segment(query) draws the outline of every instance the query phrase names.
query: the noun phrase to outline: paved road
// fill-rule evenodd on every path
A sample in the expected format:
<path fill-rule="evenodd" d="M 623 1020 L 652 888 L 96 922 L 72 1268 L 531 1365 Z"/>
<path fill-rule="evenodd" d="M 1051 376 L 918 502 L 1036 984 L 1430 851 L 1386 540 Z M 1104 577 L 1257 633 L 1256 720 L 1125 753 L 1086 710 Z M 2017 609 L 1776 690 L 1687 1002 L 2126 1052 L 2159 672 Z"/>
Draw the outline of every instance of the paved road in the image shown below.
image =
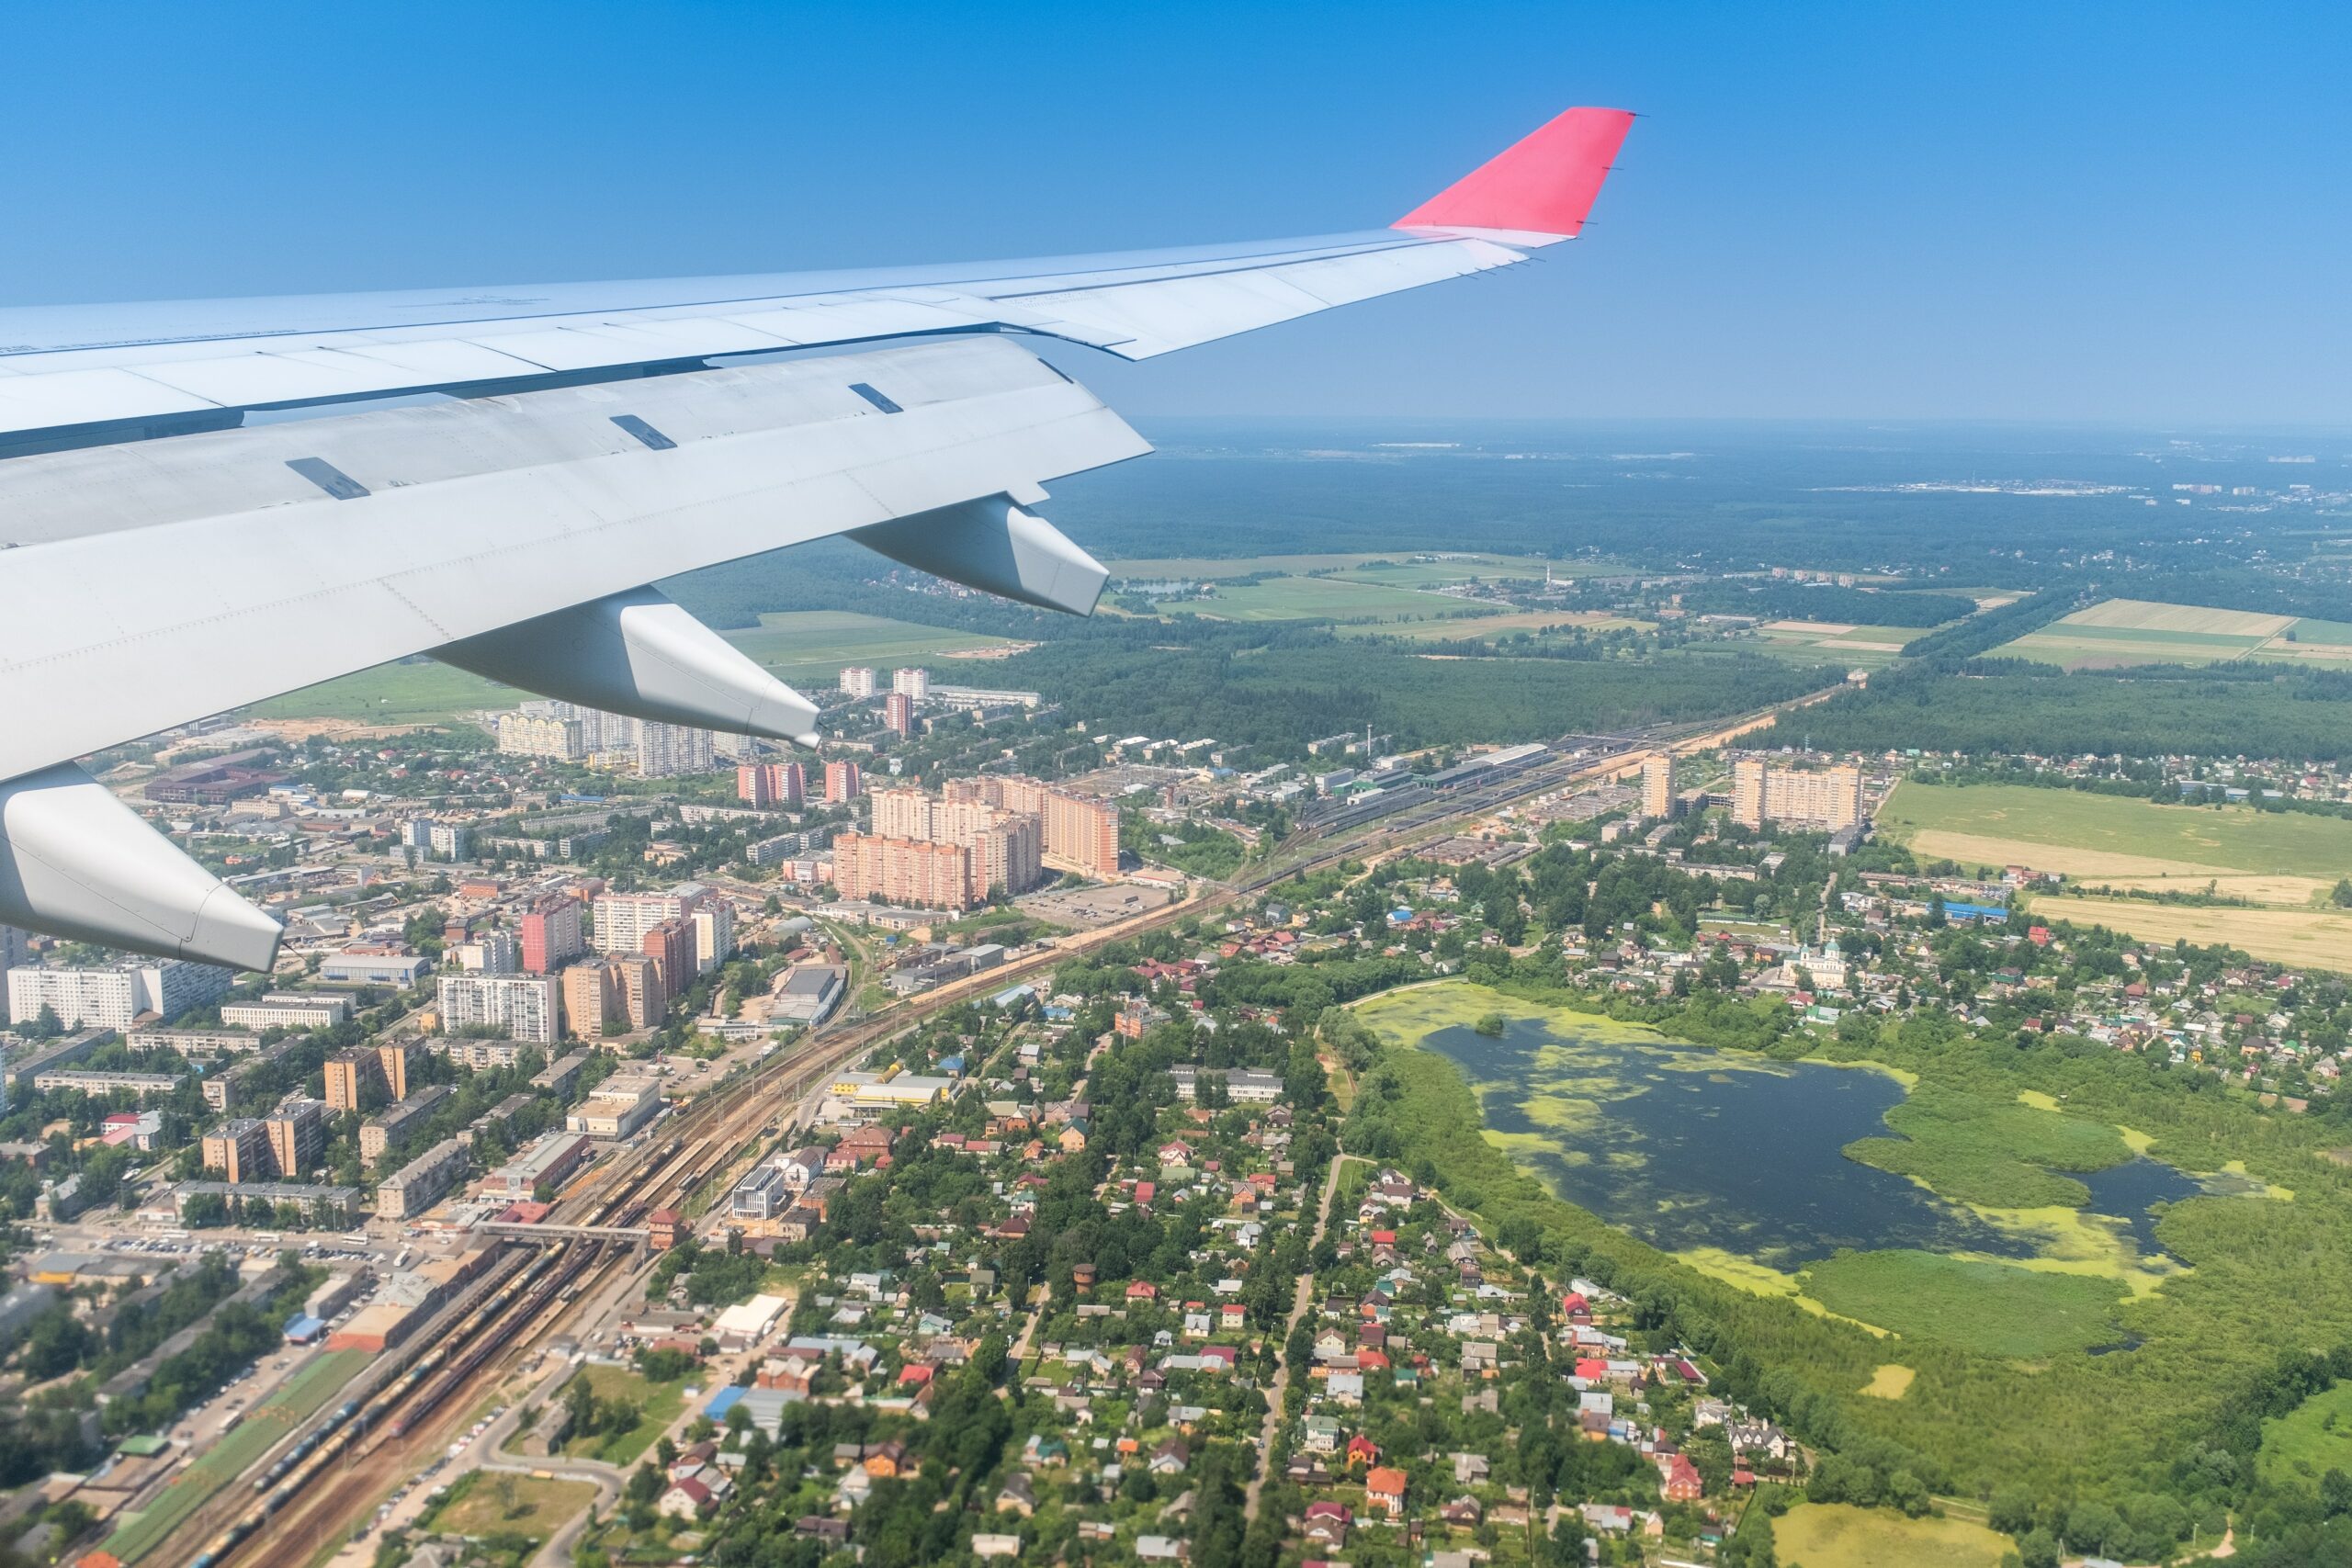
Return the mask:
<path fill-rule="evenodd" d="M 1283 1405 L 1293 1370 L 1286 1353 L 1281 1359 L 1268 1393 L 1268 1411 L 1259 1440 L 1259 1465 L 1246 1490 L 1245 1519 L 1255 1521 L 1263 1487 L 1273 1459 L 1276 1437 L 1283 1418 Z M 1337 1187 L 1342 1168 L 1351 1162 L 1365 1163 L 1361 1156 L 1336 1155 L 1329 1167 L 1321 1197 L 1317 1218 L 1310 1241 L 1310 1251 L 1321 1242 L 1327 1233 Z M 1293 1306 L 1284 1324 L 1283 1342 L 1285 1348 L 1307 1312 L 1315 1294 L 1315 1276 L 1311 1270 L 1297 1280 Z"/>

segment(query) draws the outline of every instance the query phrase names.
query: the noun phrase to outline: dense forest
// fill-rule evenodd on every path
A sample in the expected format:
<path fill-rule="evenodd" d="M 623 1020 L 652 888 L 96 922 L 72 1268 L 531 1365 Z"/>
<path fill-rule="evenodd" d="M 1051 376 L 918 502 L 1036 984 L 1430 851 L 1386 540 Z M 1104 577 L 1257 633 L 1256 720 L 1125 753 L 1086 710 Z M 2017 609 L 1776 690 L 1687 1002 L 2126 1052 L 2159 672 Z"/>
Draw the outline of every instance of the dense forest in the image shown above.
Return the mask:
<path fill-rule="evenodd" d="M 1681 607 L 1689 613 L 1750 615 L 1764 619 L 1806 619 L 1825 622 L 1927 628 L 1959 620 L 1973 613 L 1976 602 L 1970 597 L 1928 592 L 1894 592 L 1768 579 L 1717 581 L 1679 590 Z"/>
<path fill-rule="evenodd" d="M 2067 672 L 2020 661 L 1983 660 L 1946 671 L 1930 668 L 1883 674 L 1863 690 L 1849 691 L 1783 721 L 1763 738 L 1766 744 L 1794 744 L 1804 736 L 1819 748 L 1877 750 L 1891 749 L 2072 755 L 2086 753 L 2165 754 L 2193 746 L 2199 753 L 2336 761 L 2352 756 L 2352 674 L 2254 665 Z"/>
<path fill-rule="evenodd" d="M 1833 684 L 1841 672 L 1758 657 L 1667 653 L 1648 658 L 1587 660 L 1430 658 L 1398 644 L 1343 637 L 1315 626 L 1180 620 L 1173 622 L 1100 621 L 993 667 L 1005 685 L 1039 690 L 1086 726 L 1183 740 L 1212 736 L 1229 747 L 1260 748 L 1269 756 L 1290 756 L 1315 737 L 1371 723 L 1404 748 L 1476 741 L 1513 742 L 1748 711 Z"/>

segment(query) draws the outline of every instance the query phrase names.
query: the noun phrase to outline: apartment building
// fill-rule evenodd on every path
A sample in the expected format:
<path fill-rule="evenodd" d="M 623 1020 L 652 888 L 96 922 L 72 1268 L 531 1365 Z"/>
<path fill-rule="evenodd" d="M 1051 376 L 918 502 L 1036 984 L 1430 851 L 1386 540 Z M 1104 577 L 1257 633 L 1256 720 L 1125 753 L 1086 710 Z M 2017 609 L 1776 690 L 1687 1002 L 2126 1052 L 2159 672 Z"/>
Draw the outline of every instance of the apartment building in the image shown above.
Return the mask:
<path fill-rule="evenodd" d="M 1667 820 L 1674 815 L 1676 766 L 1672 754 L 1660 752 L 1649 755 L 1642 764 L 1640 781 L 1643 817 L 1657 820 Z"/>
<path fill-rule="evenodd" d="M 579 761 L 588 753 L 583 723 L 576 718 L 535 716 L 523 711 L 500 714 L 496 727 L 497 750 L 505 754 L 543 757 L 561 761 Z"/>
<path fill-rule="evenodd" d="M 641 953 L 617 954 L 610 962 L 617 975 L 620 1003 L 629 1027 L 635 1030 L 658 1028 L 666 1015 L 670 999 L 654 959 Z"/>
<path fill-rule="evenodd" d="M 713 772 L 716 766 L 715 734 L 707 729 L 643 720 L 639 726 L 636 745 L 636 769 L 640 777 L 656 778 Z"/>
<path fill-rule="evenodd" d="M 601 1038 L 606 1022 L 620 1015 L 625 1002 L 619 973 L 616 966 L 604 961 L 591 961 L 571 964 L 560 975 L 564 1030 L 567 1033 L 588 1041 Z"/>
<path fill-rule="evenodd" d="M 68 1028 L 93 1026 L 125 1031 L 146 1014 L 164 1022 L 227 994 L 233 977 L 226 967 L 170 959 L 87 967 L 13 966 L 6 971 L 9 1019 L 12 1025 L 36 1021 L 45 1007 L 53 1010 L 59 1021 Z"/>
<path fill-rule="evenodd" d="M 427 1211 L 457 1185 L 462 1177 L 467 1166 L 467 1148 L 457 1140 L 448 1138 L 379 1182 L 377 1192 L 378 1217 L 398 1220 L 413 1218 Z"/>
<path fill-rule="evenodd" d="M 845 899 L 879 898 L 958 911 L 971 907 L 971 852 L 959 845 L 847 832 L 834 839 L 834 879 L 839 895 Z"/>
<path fill-rule="evenodd" d="M 553 976 L 506 976 L 445 975 L 439 978 L 437 997 L 443 1032 L 454 1034 L 482 1028 L 503 1030 L 509 1039 L 549 1045 L 557 1039 L 560 1022 L 560 993 Z"/>
<path fill-rule="evenodd" d="M 666 921 L 676 919 L 687 914 L 687 897 L 675 891 L 662 893 L 605 893 L 594 899 L 594 946 L 600 951 L 612 953 L 642 953 L 647 933 Z"/>
<path fill-rule="evenodd" d="M 586 951 L 579 900 L 561 895 L 549 895 L 536 900 L 518 923 L 522 970 L 533 976 L 552 973 Z"/>
<path fill-rule="evenodd" d="M 345 997 L 273 991 L 254 1001 L 224 1004 L 220 1010 L 223 1025 L 259 1032 L 276 1028 L 308 1030 L 331 1027 L 351 1017 L 351 1001 Z"/>
<path fill-rule="evenodd" d="M 1848 763 L 1815 772 L 1775 767 L 1758 759 L 1744 759 L 1734 764 L 1732 818 L 1736 824 L 1756 829 L 1769 824 L 1784 824 L 1835 831 L 1858 825 L 1864 817 L 1862 777 L 1860 767 Z"/>

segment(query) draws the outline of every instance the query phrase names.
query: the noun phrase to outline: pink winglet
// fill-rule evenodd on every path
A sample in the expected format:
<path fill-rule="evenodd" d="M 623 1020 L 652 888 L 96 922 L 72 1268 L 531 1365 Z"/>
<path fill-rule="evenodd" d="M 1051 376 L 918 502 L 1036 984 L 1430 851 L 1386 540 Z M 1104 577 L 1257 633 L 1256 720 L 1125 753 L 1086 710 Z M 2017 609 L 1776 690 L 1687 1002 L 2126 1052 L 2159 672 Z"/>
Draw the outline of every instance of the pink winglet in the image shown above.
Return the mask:
<path fill-rule="evenodd" d="M 1626 110 L 1579 107 L 1566 111 L 1391 225 L 1398 229 L 1466 229 L 1572 237 L 1579 232 L 1634 116 Z"/>

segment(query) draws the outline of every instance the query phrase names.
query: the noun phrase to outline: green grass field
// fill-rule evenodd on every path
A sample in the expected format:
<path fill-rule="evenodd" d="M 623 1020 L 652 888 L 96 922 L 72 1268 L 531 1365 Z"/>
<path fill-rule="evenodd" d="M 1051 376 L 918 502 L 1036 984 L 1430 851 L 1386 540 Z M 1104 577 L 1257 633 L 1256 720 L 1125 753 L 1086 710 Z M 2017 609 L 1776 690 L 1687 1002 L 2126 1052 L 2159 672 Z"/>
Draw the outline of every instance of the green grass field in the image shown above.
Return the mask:
<path fill-rule="evenodd" d="M 420 659 L 381 666 L 273 698 L 244 710 L 245 715 L 260 718 L 342 720 L 368 725 L 440 724 L 475 710 L 511 706 L 526 698 L 525 694 L 436 661 Z"/>
<path fill-rule="evenodd" d="M 1952 1517 L 1908 1519 L 1892 1511 L 1807 1503 L 1790 1509 L 1775 1525 L 1776 1555 L 1780 1562 L 1800 1568 L 1996 1568 L 2011 1546 L 2009 1539 L 1977 1524 Z"/>
<path fill-rule="evenodd" d="M 1945 786 L 1906 781 L 1897 788 L 1879 819 L 1881 832 L 1925 856 L 1970 860 L 1942 845 L 1956 838 L 2010 852 L 2006 858 L 2083 876 L 2133 874 L 2132 860 L 2231 872 L 2332 879 L 2352 874 L 2352 822 L 2308 815 L 2256 812 L 2253 808 L 2169 806 L 2133 798 L 2015 785 Z M 2075 851 L 2077 857 L 2113 857 L 2116 864 L 2083 863 L 2080 871 L 2037 850 Z M 1970 863 L 2004 863 L 1996 853 Z"/>
<path fill-rule="evenodd" d="M 2283 1418 L 2265 1421 L 2257 1462 L 2263 1481 L 2273 1485 L 2315 1492 L 2321 1478 L 2332 1468 L 2352 1473 L 2352 1382 L 2340 1382 L 2308 1399 Z"/>
<path fill-rule="evenodd" d="M 1272 555 L 1242 558 L 1160 558 L 1110 560 L 1114 579 L 1130 580 L 1230 578 L 1268 571 L 1301 574 L 1316 571 L 1339 571 L 1368 581 L 1414 588 L 1464 581 L 1471 578 L 1527 577 L 1542 579 L 1546 567 L 1540 558 L 1477 553 L 1449 554 L 1441 558 L 1416 559 L 1409 554 L 1328 553 Z M 1582 560 L 1551 564 L 1555 579 L 1596 575 L 1624 570 L 1614 562 Z"/>
<path fill-rule="evenodd" d="M 1419 642 L 1500 637 L 1523 633 L 1535 634 L 1550 630 L 1560 636 L 1577 626 L 1589 633 L 1625 627 L 1646 629 L 1653 624 L 1599 612 L 1547 611 L 1508 611 L 1495 614 L 1476 614 L 1406 623 L 1379 623 L 1340 626 L 1338 635 L 1356 637 L 1394 637 Z"/>
<path fill-rule="evenodd" d="M 2089 1198 L 2086 1187 L 2061 1172 L 2098 1170 L 2130 1160 L 2132 1152 L 2114 1128 L 2051 1111 L 1924 1084 L 1884 1116 L 1897 1137 L 1860 1139 L 1844 1147 L 1849 1159 L 1915 1179 L 1953 1201 L 1999 1208 L 2078 1207 Z"/>
<path fill-rule="evenodd" d="M 1261 621 L 1311 618 L 1412 620 L 1477 613 L 1479 606 L 1453 598 L 1419 590 L 1336 577 L 1282 577 L 1264 581 L 1221 588 L 1211 600 L 1163 601 L 1158 606 L 1164 613 L 1187 613 L 1233 621 Z"/>
<path fill-rule="evenodd" d="M 2108 600 L 2076 612 L 1994 650 L 1995 656 L 2021 659 L 2072 669 L 2102 669 L 2156 663 L 2198 665 L 2250 659 L 2300 664 L 2352 662 L 2352 625 L 2332 621 L 2133 600 Z"/>
<path fill-rule="evenodd" d="M 1911 1249 L 1841 1254 L 1809 1267 L 1802 1275 L 1804 1292 L 1834 1313 L 1886 1329 L 1907 1339 L 1928 1339 L 1987 1355 L 2035 1360 L 2096 1345 L 2116 1337 L 2111 1313 L 2127 1291 L 2113 1278 L 2030 1269 L 1987 1259 L 1970 1259 Z"/>
<path fill-rule="evenodd" d="M 728 632 L 727 639 L 786 682 L 819 686 L 832 684 L 843 666 L 862 664 L 885 666 L 942 659 L 946 653 L 1012 646 L 1001 637 L 928 626 L 851 612 L 810 611 L 766 615 L 758 627 Z M 269 700 L 243 711 L 261 718 L 342 720 L 372 725 L 446 724 L 475 711 L 514 706 L 528 695 L 431 660 L 413 660 L 379 667 Z M 946 660 L 933 674 L 942 683 L 986 685 L 991 660 Z"/>
<path fill-rule="evenodd" d="M 527 1475 L 478 1471 L 463 1475 L 421 1523 L 422 1529 L 469 1537 L 511 1534 L 543 1542 L 559 1528 L 590 1506 L 596 1496 L 596 1487 L 588 1482 L 537 1478 Z"/>
<path fill-rule="evenodd" d="M 728 640 L 784 680 L 829 684 L 844 666 L 861 664 L 888 667 L 941 658 L 947 653 L 1010 647 L 1008 639 L 984 634 L 933 626 L 843 611 L 802 611 L 762 615 L 759 627 L 728 632 Z M 990 660 L 951 660 L 933 673 L 940 683 L 986 685 Z"/>
<path fill-rule="evenodd" d="M 1896 660 L 1905 644 L 1926 634 L 1923 628 L 1829 623 L 1820 627 L 1795 625 L 1759 627 L 1753 636 L 1743 634 L 1736 639 L 1737 647 L 1772 657 L 1810 663 L 1832 660 L 1851 668 L 1872 670 Z"/>
<path fill-rule="evenodd" d="M 104 1548 L 126 1563 L 134 1562 L 162 1542 L 179 1523 L 235 1480 L 266 1451 L 327 1404 L 374 1354 L 364 1350 L 322 1352 L 257 1406 L 229 1434 L 197 1456 L 165 1489 L 155 1503 L 139 1514 L 124 1516 Z"/>
<path fill-rule="evenodd" d="M 636 1371 L 616 1367 L 587 1366 L 575 1375 L 586 1378 L 599 1400 L 626 1400 L 639 1406 L 639 1420 L 627 1431 L 601 1433 L 571 1439 L 563 1447 L 567 1457 L 594 1460 L 624 1467 L 637 1461 L 684 1408 L 684 1382 L 656 1384 Z"/>

